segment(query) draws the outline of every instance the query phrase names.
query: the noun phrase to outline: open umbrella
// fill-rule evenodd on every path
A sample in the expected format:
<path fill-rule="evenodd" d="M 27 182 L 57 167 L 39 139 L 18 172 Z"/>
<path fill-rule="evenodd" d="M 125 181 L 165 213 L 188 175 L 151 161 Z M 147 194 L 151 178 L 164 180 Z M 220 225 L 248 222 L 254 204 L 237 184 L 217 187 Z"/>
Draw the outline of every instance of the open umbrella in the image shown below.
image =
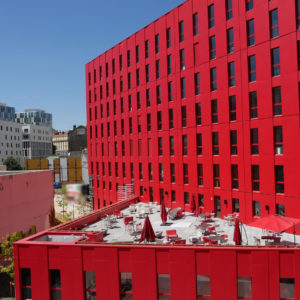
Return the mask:
<path fill-rule="evenodd" d="M 156 237 L 154 232 L 150 221 L 148 216 L 146 216 L 143 228 L 141 235 L 140 241 L 139 241 L 140 243 L 145 240 L 149 242 L 155 241 L 155 239 Z"/>
<path fill-rule="evenodd" d="M 190 204 L 190 208 L 193 213 L 194 213 L 196 209 L 195 196 L 193 196 Z"/>
<path fill-rule="evenodd" d="M 241 245 L 242 241 L 242 238 L 239 226 L 240 223 L 238 219 L 235 220 L 235 225 L 234 234 L 233 241 L 234 241 L 236 245 Z"/>
<path fill-rule="evenodd" d="M 167 213 L 166 209 L 165 204 L 163 201 L 161 204 L 161 219 L 163 223 L 166 223 L 167 219 Z"/>

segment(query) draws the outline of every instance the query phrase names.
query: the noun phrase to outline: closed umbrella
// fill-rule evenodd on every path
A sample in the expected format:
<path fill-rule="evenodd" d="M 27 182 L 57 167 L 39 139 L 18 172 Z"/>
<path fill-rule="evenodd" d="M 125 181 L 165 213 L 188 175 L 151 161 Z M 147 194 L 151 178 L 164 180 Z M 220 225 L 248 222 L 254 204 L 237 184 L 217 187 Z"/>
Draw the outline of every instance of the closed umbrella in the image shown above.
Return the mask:
<path fill-rule="evenodd" d="M 167 213 L 166 209 L 165 204 L 166 203 L 162 202 L 161 207 L 161 219 L 163 223 L 166 223 L 167 219 Z"/>
<path fill-rule="evenodd" d="M 194 213 L 196 209 L 195 196 L 193 196 L 190 204 L 190 208 L 193 213 Z"/>
<path fill-rule="evenodd" d="M 150 221 L 148 216 L 146 216 L 143 228 L 141 235 L 140 241 L 139 241 L 140 243 L 145 240 L 149 242 L 155 241 L 155 239 L 156 237 L 154 232 Z"/>
<path fill-rule="evenodd" d="M 233 241 L 234 241 L 236 245 L 241 245 L 242 241 L 242 238 L 239 226 L 240 223 L 238 219 L 235 220 L 235 225 L 234 234 Z"/>

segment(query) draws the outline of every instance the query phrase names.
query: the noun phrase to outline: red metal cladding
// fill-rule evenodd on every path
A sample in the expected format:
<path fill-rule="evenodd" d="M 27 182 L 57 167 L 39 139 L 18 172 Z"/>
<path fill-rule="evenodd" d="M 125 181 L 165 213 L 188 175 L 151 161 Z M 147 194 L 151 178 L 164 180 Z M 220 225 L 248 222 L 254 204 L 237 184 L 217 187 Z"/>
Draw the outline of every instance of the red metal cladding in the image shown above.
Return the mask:
<path fill-rule="evenodd" d="M 277 213 L 292 217 L 299 217 L 300 184 L 299 80 L 297 42 L 300 38 L 297 28 L 297 1 L 262 0 L 246 1 L 220 1 L 209 1 L 212 6 L 208 7 L 207 1 L 195 1 L 189 0 L 179 6 L 104 53 L 86 65 L 86 95 L 88 135 L 89 173 L 93 176 L 94 192 L 94 208 L 101 208 L 117 201 L 117 187 L 134 182 L 134 193 L 144 201 L 165 201 L 167 207 L 180 207 L 190 211 L 190 201 L 194 198 L 203 212 L 214 212 L 221 217 L 233 212 L 239 212 L 241 220 L 247 223 L 260 216 Z"/>

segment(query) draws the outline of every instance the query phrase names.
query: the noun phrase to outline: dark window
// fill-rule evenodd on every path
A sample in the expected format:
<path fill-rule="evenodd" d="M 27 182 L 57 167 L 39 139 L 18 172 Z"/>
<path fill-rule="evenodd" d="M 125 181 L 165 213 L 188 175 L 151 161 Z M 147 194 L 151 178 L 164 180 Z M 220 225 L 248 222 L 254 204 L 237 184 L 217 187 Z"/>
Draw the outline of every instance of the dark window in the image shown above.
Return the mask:
<path fill-rule="evenodd" d="M 96 299 L 96 281 L 95 272 L 93 271 L 86 271 L 84 272 L 85 280 L 85 299 Z"/>
<path fill-rule="evenodd" d="M 196 103 L 195 106 L 196 121 L 196 125 L 201 125 L 201 103 Z"/>
<path fill-rule="evenodd" d="M 258 137 L 258 128 L 252 128 L 250 131 L 251 147 L 251 154 L 259 154 L 259 150 Z"/>
<path fill-rule="evenodd" d="M 121 113 L 125 112 L 124 111 L 124 101 L 122 96 L 120 99 L 120 103 Z"/>
<path fill-rule="evenodd" d="M 147 131 L 151 131 L 151 115 L 149 112 L 147 115 Z"/>
<path fill-rule="evenodd" d="M 127 53 L 127 66 L 129 67 L 131 64 L 131 57 L 130 50 L 128 50 Z"/>
<path fill-rule="evenodd" d="M 102 80 L 102 66 L 100 66 L 99 69 L 100 80 Z"/>
<path fill-rule="evenodd" d="M 171 183 L 174 183 L 175 181 L 175 165 L 176 164 L 172 163 L 170 165 L 170 171 Z"/>
<path fill-rule="evenodd" d="M 257 81 L 256 80 L 256 59 L 255 55 L 253 55 L 248 57 L 248 70 L 249 82 Z"/>
<path fill-rule="evenodd" d="M 172 81 L 168 82 L 168 101 L 173 101 L 173 91 L 172 82 L 170 82 Z"/>
<path fill-rule="evenodd" d="M 213 151 L 213 155 L 219 155 L 219 133 L 217 132 L 212 132 L 212 139 Z"/>
<path fill-rule="evenodd" d="M 147 107 L 150 106 L 151 102 L 150 104 L 150 95 L 151 97 L 150 93 L 150 89 L 148 89 L 150 88 L 146 89 L 146 103 Z"/>
<path fill-rule="evenodd" d="M 251 46 L 255 44 L 255 38 L 254 23 L 254 19 L 252 19 L 247 21 L 247 38 L 248 46 Z"/>
<path fill-rule="evenodd" d="M 121 143 L 122 147 L 122 156 L 125 156 L 125 141 L 122 141 L 122 145 Z M 108 153 L 109 153 L 109 152 L 108 151 Z"/>
<path fill-rule="evenodd" d="M 213 164 L 213 181 L 214 187 L 220 187 L 220 175 L 219 164 Z"/>
<path fill-rule="evenodd" d="M 139 86 L 140 84 L 140 71 L 138 68 L 136 71 L 136 85 Z"/>
<path fill-rule="evenodd" d="M 159 274 L 157 275 L 158 291 L 158 299 L 171 299 L 171 290 L 170 275 L 168 274 Z"/>
<path fill-rule="evenodd" d="M 237 130 L 231 130 L 230 133 L 230 139 L 231 151 L 231 155 L 236 155 L 238 154 L 237 139 Z"/>
<path fill-rule="evenodd" d="M 52 269 L 51 271 L 50 269 L 50 278 L 51 296 L 51 300 L 61 300 L 61 281 L 60 270 L 56 270 Z"/>
<path fill-rule="evenodd" d="M 149 42 L 147 39 L 145 42 L 145 58 L 148 58 L 149 56 Z"/>
<path fill-rule="evenodd" d="M 215 59 L 216 57 L 216 45 L 215 36 L 211 36 L 210 38 L 209 36 L 209 45 L 210 55 L 210 59 Z"/>
<path fill-rule="evenodd" d="M 274 129 L 274 153 L 277 154 L 283 154 L 283 137 L 282 126 L 275 126 Z"/>
<path fill-rule="evenodd" d="M 228 83 L 230 87 L 235 86 L 235 63 L 233 62 L 229 62 L 228 65 Z"/>
<path fill-rule="evenodd" d="M 233 15 L 232 0 L 226 0 L 226 18 L 227 20 L 232 19 Z"/>
<path fill-rule="evenodd" d="M 150 80 L 150 67 L 148 63 L 145 67 L 146 75 L 146 82 L 149 82 Z"/>
<path fill-rule="evenodd" d="M 201 133 L 197 133 L 196 137 L 197 151 L 197 155 L 202 155 L 202 135 Z"/>
<path fill-rule="evenodd" d="M 123 68 L 123 64 L 122 55 L 119 55 L 119 66 L 120 72 Z"/>
<path fill-rule="evenodd" d="M 204 207 L 204 195 L 202 194 L 198 194 L 198 206 L 200 207 Z"/>
<path fill-rule="evenodd" d="M 260 202 L 258 201 L 253 201 L 253 216 L 260 216 L 261 214 Z"/>
<path fill-rule="evenodd" d="M 139 178 L 140 180 L 143 179 L 143 167 L 142 163 L 139 163 Z"/>
<path fill-rule="evenodd" d="M 134 178 L 134 164 L 132 163 L 130 163 L 130 175 L 131 179 Z"/>
<path fill-rule="evenodd" d="M 136 45 L 136 62 L 138 63 L 140 58 L 139 53 L 139 45 Z"/>
<path fill-rule="evenodd" d="M 106 83 L 106 97 L 109 97 L 109 83 Z"/>
<path fill-rule="evenodd" d="M 257 118 L 258 114 L 257 107 L 257 92 L 255 91 L 251 92 L 249 92 L 249 104 L 250 114 L 250 118 Z"/>
<path fill-rule="evenodd" d="M 234 33 L 233 28 L 229 28 L 228 30 L 227 28 L 227 49 L 228 53 L 230 53 L 234 52 Z"/>
<path fill-rule="evenodd" d="M 170 75 L 172 72 L 172 57 L 173 56 L 169 55 L 167 57 L 167 64 L 168 74 Z"/>
<path fill-rule="evenodd" d="M 295 279 L 293 278 L 280 278 L 280 299 L 295 299 Z"/>
<path fill-rule="evenodd" d="M 195 95 L 199 95 L 200 93 L 200 73 L 195 73 L 194 76 L 195 92 Z"/>
<path fill-rule="evenodd" d="M 282 103 L 281 90 L 281 86 L 272 88 L 273 106 L 273 115 L 281 115 L 282 113 Z"/>
<path fill-rule="evenodd" d="M 276 193 L 284 193 L 284 167 L 281 165 L 276 165 L 275 168 L 275 189 Z"/>
<path fill-rule="evenodd" d="M 211 117 L 212 123 L 217 123 L 218 121 L 218 103 L 216 99 L 212 100 L 211 101 Z"/>
<path fill-rule="evenodd" d="M 97 79 L 96 73 L 97 73 L 95 68 L 94 70 L 94 83 L 96 83 Z"/>
<path fill-rule="evenodd" d="M 88 84 L 91 85 L 91 73 L 89 71 L 88 76 Z"/>
<path fill-rule="evenodd" d="M 298 64 L 298 72 L 300 69 L 300 40 L 298 40 L 297 43 L 297 50 Z"/>
<path fill-rule="evenodd" d="M 142 128 L 141 123 L 141 117 L 142 116 L 138 115 L 138 132 L 141 132 Z"/>
<path fill-rule="evenodd" d="M 214 8 L 214 4 L 211 4 L 208 8 L 208 14 L 209 28 L 213 28 L 215 25 L 215 21 Z"/>
<path fill-rule="evenodd" d="M 210 276 L 202 275 L 197 275 L 197 299 L 210 299 L 211 294 L 210 281 Z M 203 205 L 204 207 L 204 202 Z"/>
<path fill-rule="evenodd" d="M 273 48 L 275 49 L 271 49 L 271 56 L 272 72 L 272 76 L 279 76 L 280 74 L 280 53 L 279 48 Z"/>
<path fill-rule="evenodd" d="M 273 38 L 278 36 L 279 34 L 278 16 L 278 11 L 279 10 L 275 9 L 270 12 L 270 37 Z"/>
<path fill-rule="evenodd" d="M 171 28 L 167 28 L 166 32 L 167 44 L 167 48 L 170 48 L 171 46 Z"/>
<path fill-rule="evenodd" d="M 174 154 L 174 136 L 170 136 L 169 141 L 170 151 L 170 155 L 173 156 Z"/>
<path fill-rule="evenodd" d="M 245 299 L 252 299 L 252 282 L 251 277 L 238 277 L 238 300 Z"/>
<path fill-rule="evenodd" d="M 137 108 L 140 109 L 141 107 L 141 103 L 140 92 L 137 92 Z"/>
<path fill-rule="evenodd" d="M 236 119 L 236 96 L 234 95 L 230 96 L 229 97 L 229 117 L 230 121 L 235 121 Z"/>
<path fill-rule="evenodd" d="M 126 176 L 126 166 L 124 161 L 122 164 L 122 175 L 124 179 Z"/>
<path fill-rule="evenodd" d="M 119 177 L 119 173 L 118 170 L 119 172 L 118 167 L 118 162 L 115 162 L 115 176 L 118 177 Z"/>
<path fill-rule="evenodd" d="M 180 81 L 181 83 L 181 98 L 186 98 L 186 82 L 185 77 L 182 77 Z"/>
<path fill-rule="evenodd" d="M 260 189 L 260 180 L 259 169 L 259 165 L 252 165 L 251 167 L 252 183 L 252 190 L 255 191 L 259 191 Z"/>
<path fill-rule="evenodd" d="M 153 178 L 153 174 L 152 163 L 148 163 L 148 168 L 149 176 L 149 180 L 152 180 Z"/>
<path fill-rule="evenodd" d="M 188 164 L 183 164 L 183 180 L 184 184 L 188 184 L 189 183 L 188 172 Z"/>
<path fill-rule="evenodd" d="M 132 131 L 132 117 L 130 117 L 129 120 L 129 133 L 132 133 L 133 129 Z"/>
<path fill-rule="evenodd" d="M 197 164 L 197 171 L 198 185 L 203 185 L 203 165 L 201 164 Z"/>
<path fill-rule="evenodd" d="M 185 70 L 185 51 L 184 49 L 180 49 L 180 68 L 181 70 Z"/>
<path fill-rule="evenodd" d="M 107 62 L 106 64 L 106 77 L 110 76 L 109 75 L 109 67 Z"/>
<path fill-rule="evenodd" d="M 132 273 L 121 272 L 120 275 L 120 298 L 123 299 L 132 299 Z"/>
<path fill-rule="evenodd" d="M 186 117 L 187 119 L 186 110 L 186 106 L 182 106 L 181 109 L 181 115 L 182 123 L 182 127 L 186 127 L 187 125 L 187 121 Z"/>
<path fill-rule="evenodd" d="M 217 74 L 216 67 L 212 68 L 210 70 L 210 81 L 211 91 L 213 91 L 217 90 Z"/>
<path fill-rule="evenodd" d="M 21 287 L 22 299 L 31 299 L 32 297 L 32 292 L 31 275 L 31 270 L 28 268 L 22 268 L 21 271 Z"/>
<path fill-rule="evenodd" d="M 155 37 L 155 53 L 159 53 L 160 49 L 160 44 L 159 46 L 160 42 L 159 34 L 156 34 Z"/>
<path fill-rule="evenodd" d="M 188 150 L 187 143 L 188 143 L 187 139 L 187 135 L 182 135 L 182 153 L 183 155 L 187 155 L 188 154 Z"/>
<path fill-rule="evenodd" d="M 157 114 L 157 130 L 161 130 L 162 128 L 162 116 L 161 111 L 158 111 Z"/>
<path fill-rule="evenodd" d="M 232 189 L 237 189 L 239 188 L 238 175 L 238 165 L 236 164 L 232 164 L 231 167 L 231 173 L 232 185 Z"/>
<path fill-rule="evenodd" d="M 113 79 L 113 93 L 115 96 L 116 92 L 116 81 L 117 80 Z"/>
<path fill-rule="evenodd" d="M 128 89 L 131 89 L 131 74 L 129 71 L 128 76 L 128 83 L 127 81 L 128 85 Z"/>
<path fill-rule="evenodd" d="M 121 119 L 121 134 L 124 135 L 124 119 Z"/>
<path fill-rule="evenodd" d="M 296 20 L 297 24 L 297 29 L 300 29 L 300 0 L 296 0 L 296 12 L 297 22 Z"/>
<path fill-rule="evenodd" d="M 172 202 L 176 202 L 176 191 L 172 190 L 171 193 L 171 200 Z"/>
<path fill-rule="evenodd" d="M 253 0 L 246 0 L 246 9 L 247 11 L 253 9 Z"/>
<path fill-rule="evenodd" d="M 233 212 L 237 212 L 238 214 L 239 210 L 239 199 L 237 198 L 232 198 L 232 206 Z"/>
<path fill-rule="evenodd" d="M 184 21 L 180 21 L 179 24 L 179 41 L 182 42 L 184 41 Z"/>
<path fill-rule="evenodd" d="M 159 163 L 159 181 L 163 181 L 163 164 L 161 163 Z"/>
<path fill-rule="evenodd" d="M 281 204 L 276 204 L 276 214 L 281 216 L 285 216 L 285 205 Z"/>
<path fill-rule="evenodd" d="M 159 79 L 160 77 L 160 60 L 156 60 L 156 79 Z"/>
<path fill-rule="evenodd" d="M 198 28 L 198 13 L 194 13 L 193 16 L 193 31 L 194 37 L 196 34 L 197 36 L 199 31 Z"/>
<path fill-rule="evenodd" d="M 169 109 L 169 127 L 170 129 L 174 128 L 174 124 L 173 113 L 173 109 Z"/>
<path fill-rule="evenodd" d="M 156 94 L 157 104 L 161 104 L 161 89 L 159 84 L 157 87 L 156 85 Z"/>
<path fill-rule="evenodd" d="M 189 193 L 188 192 L 184 192 L 184 204 L 189 204 Z"/>

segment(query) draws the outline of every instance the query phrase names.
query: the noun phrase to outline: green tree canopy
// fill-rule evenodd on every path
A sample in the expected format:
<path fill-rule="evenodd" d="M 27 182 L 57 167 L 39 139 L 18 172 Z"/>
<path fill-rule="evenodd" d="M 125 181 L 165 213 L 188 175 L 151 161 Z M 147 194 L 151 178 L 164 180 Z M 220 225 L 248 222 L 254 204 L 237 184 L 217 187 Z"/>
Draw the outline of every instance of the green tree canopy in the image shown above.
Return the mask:
<path fill-rule="evenodd" d="M 4 166 L 5 164 L 7 168 L 7 170 L 22 170 L 22 168 L 20 164 L 14 157 L 10 156 L 3 162 Z"/>

